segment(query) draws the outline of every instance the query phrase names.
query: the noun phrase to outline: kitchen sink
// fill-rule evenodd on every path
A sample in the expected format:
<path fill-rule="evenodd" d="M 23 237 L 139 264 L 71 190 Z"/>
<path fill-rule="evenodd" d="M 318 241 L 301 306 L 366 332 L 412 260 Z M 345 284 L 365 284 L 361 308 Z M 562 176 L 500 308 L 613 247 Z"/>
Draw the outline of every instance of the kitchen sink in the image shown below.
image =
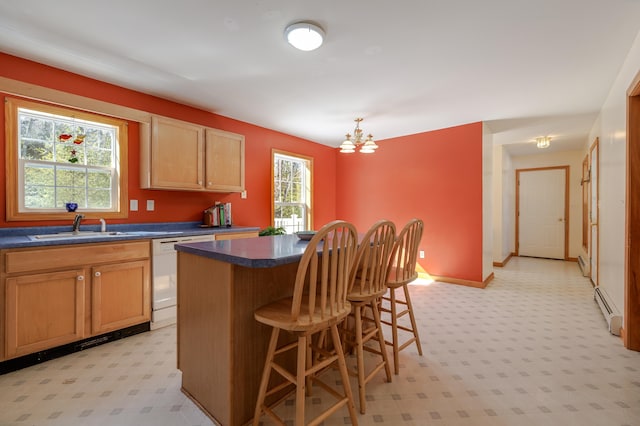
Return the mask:
<path fill-rule="evenodd" d="M 78 232 L 64 232 L 49 234 L 31 235 L 27 236 L 32 240 L 46 240 L 69 239 L 103 238 L 107 237 L 111 237 L 131 235 L 136 235 L 131 233 L 121 232 L 110 232 L 88 231 L 80 231 Z"/>

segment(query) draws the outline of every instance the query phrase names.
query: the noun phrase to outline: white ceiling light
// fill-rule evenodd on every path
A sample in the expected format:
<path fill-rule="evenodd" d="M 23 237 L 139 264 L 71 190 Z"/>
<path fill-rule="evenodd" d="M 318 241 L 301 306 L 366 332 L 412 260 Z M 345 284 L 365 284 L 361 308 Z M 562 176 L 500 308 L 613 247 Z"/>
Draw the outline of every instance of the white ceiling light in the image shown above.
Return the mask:
<path fill-rule="evenodd" d="M 544 149 L 544 148 L 548 148 L 550 145 L 551 138 L 547 136 L 543 137 L 538 137 L 536 138 L 536 142 L 537 148 Z"/>
<path fill-rule="evenodd" d="M 311 51 L 316 49 L 322 45 L 325 33 L 319 26 L 306 22 L 299 22 L 288 26 L 285 30 L 285 37 L 290 44 L 296 48 L 305 51 Z"/>

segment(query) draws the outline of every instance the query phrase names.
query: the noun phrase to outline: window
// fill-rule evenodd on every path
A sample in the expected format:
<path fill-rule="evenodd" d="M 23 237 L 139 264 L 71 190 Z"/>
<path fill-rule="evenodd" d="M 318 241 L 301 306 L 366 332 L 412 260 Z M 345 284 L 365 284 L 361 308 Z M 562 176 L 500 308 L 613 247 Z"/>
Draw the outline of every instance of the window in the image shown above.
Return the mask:
<path fill-rule="evenodd" d="M 275 227 L 283 227 L 289 233 L 310 229 L 312 223 L 311 216 L 311 193 L 312 159 L 283 152 L 273 151 L 273 192 L 274 196 L 273 211 L 273 223 Z"/>
<path fill-rule="evenodd" d="M 65 205 L 70 202 L 78 203 L 78 211 L 90 217 L 123 218 L 127 215 L 125 199 L 127 199 L 126 166 L 127 125 L 125 121 L 71 109 L 15 99 L 6 99 L 7 203 L 7 220 L 28 220 L 65 219 L 69 217 Z"/>

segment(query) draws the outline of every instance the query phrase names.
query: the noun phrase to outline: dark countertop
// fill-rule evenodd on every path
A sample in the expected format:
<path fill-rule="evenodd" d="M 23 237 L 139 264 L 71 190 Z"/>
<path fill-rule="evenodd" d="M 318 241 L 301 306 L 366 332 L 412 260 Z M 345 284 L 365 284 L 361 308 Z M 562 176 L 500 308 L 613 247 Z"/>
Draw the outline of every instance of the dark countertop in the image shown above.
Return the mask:
<path fill-rule="evenodd" d="M 303 241 L 294 235 L 279 235 L 277 236 L 267 236 L 252 238 L 178 244 L 174 245 L 177 251 L 193 254 L 241 266 L 252 268 L 267 268 L 296 262 L 300 261 L 309 241 Z"/>
<path fill-rule="evenodd" d="M 259 227 L 248 227 L 240 226 L 208 228 L 201 227 L 199 222 L 169 222 L 167 223 L 114 224 L 107 223 L 107 233 L 138 232 L 139 234 L 133 234 L 94 236 L 87 238 L 70 237 L 70 238 L 47 240 L 49 239 L 34 240 L 28 236 L 33 235 L 52 234 L 71 231 L 71 226 L 57 226 L 10 228 L 0 228 L 0 249 L 10 248 L 39 247 L 61 245 L 88 244 L 92 243 L 125 241 L 129 240 L 162 238 L 201 235 L 236 232 L 244 232 L 259 231 Z M 100 225 L 82 223 L 80 231 L 100 231 Z"/>

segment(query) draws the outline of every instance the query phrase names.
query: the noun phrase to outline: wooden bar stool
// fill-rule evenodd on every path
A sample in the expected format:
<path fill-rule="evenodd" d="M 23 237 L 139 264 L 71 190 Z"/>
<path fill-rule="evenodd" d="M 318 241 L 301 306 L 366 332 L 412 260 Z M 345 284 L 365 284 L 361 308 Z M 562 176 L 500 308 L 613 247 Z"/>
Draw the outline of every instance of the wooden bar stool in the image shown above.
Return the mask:
<path fill-rule="evenodd" d="M 416 279 L 418 275 L 416 268 L 418 250 L 424 227 L 423 221 L 419 219 L 411 219 L 404 227 L 396 239 L 387 281 L 388 295 L 382 298 L 389 305 L 383 304 L 380 309 L 382 313 L 389 314 L 389 321 L 383 320 L 382 323 L 391 326 L 392 334 L 392 340 L 385 343 L 393 347 L 394 373 L 399 375 L 399 352 L 415 342 L 420 356 L 422 356 L 422 350 L 407 284 Z M 398 334 L 399 330 L 410 333 L 411 337 L 401 345 Z M 409 316 L 409 324 L 399 324 L 399 319 L 405 315 Z M 395 291 L 401 288 L 404 293 L 404 299 L 398 298 Z M 404 307 L 403 311 L 398 311 L 398 306 Z"/>
<path fill-rule="evenodd" d="M 351 306 L 347 299 L 350 273 L 357 249 L 357 231 L 352 224 L 342 221 L 334 221 L 322 227 L 310 241 L 299 263 L 292 297 L 273 302 L 256 310 L 254 316 L 257 321 L 273 327 L 255 409 L 253 425 L 257 426 L 264 412 L 280 424 L 285 423 L 265 402 L 265 398 L 282 390 L 293 384 L 296 392 L 296 403 L 295 425 L 305 425 L 305 388 L 312 383 L 316 383 L 337 399 L 335 403 L 307 424 L 317 425 L 346 404 L 352 425 L 358 425 L 347 369 L 337 326 L 350 312 Z M 343 394 L 319 379 L 317 374 L 337 361 L 343 388 Z M 330 352 L 318 347 L 312 347 L 312 335 L 330 329 L 331 343 L 335 350 Z M 296 348 L 296 368 L 293 373 L 280 355 L 287 353 Z M 282 329 L 296 337 L 278 346 L 278 338 Z M 286 380 L 278 384 L 275 380 L 272 388 L 268 389 L 272 370 L 276 372 Z"/>
<path fill-rule="evenodd" d="M 351 283 L 347 299 L 351 304 L 350 318 L 354 318 L 355 329 L 346 328 L 345 335 L 345 347 L 355 347 L 357 357 L 356 370 L 348 372 L 358 379 L 360 413 L 364 414 L 366 410 L 365 386 L 378 372 L 384 368 L 387 382 L 391 382 L 391 375 L 378 307 L 380 298 L 387 292 L 386 282 L 389 270 L 389 263 L 394 245 L 395 233 L 395 227 L 393 223 L 384 219 L 374 224 L 361 240 L 351 274 Z M 377 363 L 365 375 L 365 351 L 378 355 Z M 377 341 L 377 345 L 367 346 L 366 343 L 373 340 Z M 368 308 L 371 312 L 371 316 L 365 315 Z"/>

